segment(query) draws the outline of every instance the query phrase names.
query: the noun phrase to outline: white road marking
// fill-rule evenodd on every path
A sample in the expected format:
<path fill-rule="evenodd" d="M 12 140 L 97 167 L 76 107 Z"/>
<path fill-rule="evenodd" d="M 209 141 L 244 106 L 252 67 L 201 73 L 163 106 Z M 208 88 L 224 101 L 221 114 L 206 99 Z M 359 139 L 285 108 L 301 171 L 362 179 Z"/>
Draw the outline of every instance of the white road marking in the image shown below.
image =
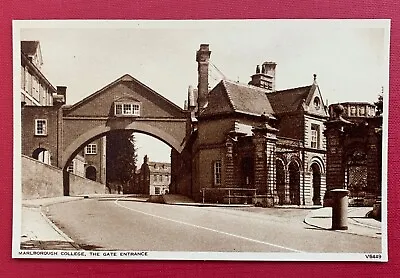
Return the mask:
<path fill-rule="evenodd" d="M 270 246 L 292 251 L 292 252 L 305 253 L 305 251 L 301 251 L 299 250 L 286 247 L 263 241 L 258 240 L 226 232 L 221 231 L 214 229 L 201 226 L 169 218 L 156 215 L 145 212 L 139 210 L 124 206 L 118 203 L 118 198 L 114 203 L 119 206 L 126 209 L 157 218 L 169 221 L 184 225 L 190 226 L 196 228 L 202 229 L 213 232 L 226 235 L 237 238 L 245 240 Z"/>

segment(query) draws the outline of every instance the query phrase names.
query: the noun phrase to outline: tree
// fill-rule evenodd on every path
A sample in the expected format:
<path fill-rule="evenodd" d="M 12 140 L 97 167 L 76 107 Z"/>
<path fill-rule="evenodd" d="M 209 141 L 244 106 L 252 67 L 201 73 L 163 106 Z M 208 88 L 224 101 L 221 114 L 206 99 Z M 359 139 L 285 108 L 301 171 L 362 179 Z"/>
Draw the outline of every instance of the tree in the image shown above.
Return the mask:
<path fill-rule="evenodd" d="M 113 132 L 107 135 L 107 184 L 116 184 L 118 192 L 122 191 L 125 193 L 133 193 L 133 185 L 137 161 L 137 150 L 135 146 L 135 139 L 134 134 L 130 131 L 116 131 L 118 132 Z"/>

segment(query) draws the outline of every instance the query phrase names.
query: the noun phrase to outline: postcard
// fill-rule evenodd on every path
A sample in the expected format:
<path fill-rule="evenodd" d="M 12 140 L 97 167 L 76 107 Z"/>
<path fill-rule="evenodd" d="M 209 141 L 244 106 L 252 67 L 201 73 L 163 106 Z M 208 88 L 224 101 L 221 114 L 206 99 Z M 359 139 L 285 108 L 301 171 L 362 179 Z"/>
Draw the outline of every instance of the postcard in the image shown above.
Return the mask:
<path fill-rule="evenodd" d="M 347 261 L 384 262 L 388 260 L 387 222 L 387 164 L 390 20 L 198 20 L 194 21 L 142 20 L 13 20 L 14 162 L 13 258 L 155 260 L 309 261 Z"/>

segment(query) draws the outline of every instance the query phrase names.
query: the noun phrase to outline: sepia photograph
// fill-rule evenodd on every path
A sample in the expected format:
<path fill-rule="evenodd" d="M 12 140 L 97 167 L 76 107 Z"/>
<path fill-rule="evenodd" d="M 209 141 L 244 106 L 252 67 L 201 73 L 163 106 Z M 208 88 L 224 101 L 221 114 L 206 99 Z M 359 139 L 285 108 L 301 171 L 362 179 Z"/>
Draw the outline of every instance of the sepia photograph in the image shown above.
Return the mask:
<path fill-rule="evenodd" d="M 281 20 L 13 20 L 14 179 L 13 190 L 13 258 L 68 259 L 170 260 L 265 261 L 347 261 L 388 262 L 387 219 L 387 168 L 390 20 Z"/>

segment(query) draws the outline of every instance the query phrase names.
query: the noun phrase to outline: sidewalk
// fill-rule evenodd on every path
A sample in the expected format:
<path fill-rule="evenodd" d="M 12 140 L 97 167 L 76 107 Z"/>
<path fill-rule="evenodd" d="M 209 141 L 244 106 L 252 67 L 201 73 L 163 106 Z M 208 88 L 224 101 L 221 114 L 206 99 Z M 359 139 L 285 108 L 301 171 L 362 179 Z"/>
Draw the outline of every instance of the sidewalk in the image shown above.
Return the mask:
<path fill-rule="evenodd" d="M 42 213 L 41 208 L 26 207 L 22 207 L 21 241 L 20 246 L 21 249 L 36 250 L 56 250 L 60 249 L 67 250 L 76 250 L 81 249 L 77 244 L 60 230 Z"/>
<path fill-rule="evenodd" d="M 378 221 L 372 218 L 367 218 L 366 215 L 368 212 L 372 210 L 372 207 L 349 207 L 348 212 L 348 230 L 338 230 L 336 231 L 347 233 L 371 237 L 377 238 L 381 238 L 381 222 Z M 332 222 L 332 207 L 325 207 L 318 209 L 314 210 L 308 214 L 304 220 L 305 223 L 309 225 L 320 229 L 327 230 L 331 230 Z"/>

